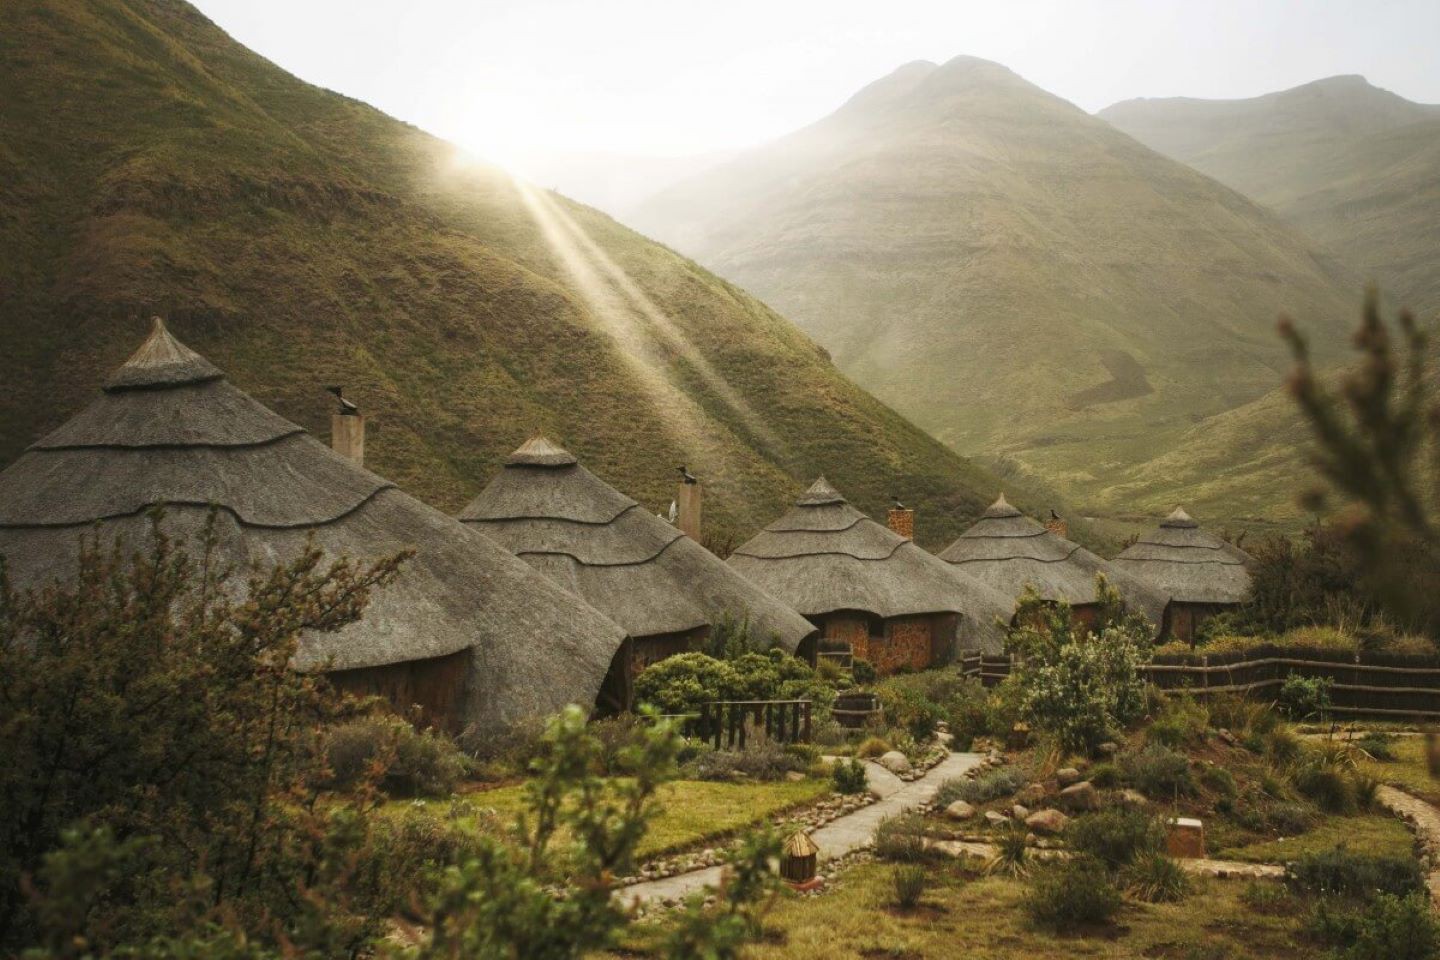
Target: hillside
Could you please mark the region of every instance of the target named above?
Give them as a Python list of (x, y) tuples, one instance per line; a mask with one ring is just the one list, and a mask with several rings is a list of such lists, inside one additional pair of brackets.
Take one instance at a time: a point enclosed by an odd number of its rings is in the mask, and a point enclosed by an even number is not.
[(1163, 453), (1173, 432), (1253, 399), (1276, 387), (1289, 362), (1273, 328), (1276, 315), (1287, 310), (1315, 333), (1322, 357), (1334, 356), (1353, 312), (1359, 286), (1289, 227), (1238, 194), (1164, 157), (996, 64), (964, 56), (943, 65), (911, 63), (860, 92), (830, 117), (654, 197), (633, 221), (776, 306), (830, 350), (840, 368), (956, 449), (1009, 459), (1025, 470), (1046, 463), (1040, 473), (1086, 501), (1099, 496), (1128, 467)]
[(307, 85), (239, 45), (181, 0), (11, 0), (0, 6), (0, 434), (0, 464), (89, 402), (103, 376), (136, 348), (151, 313), (165, 314), (176, 334), (285, 416), (327, 437), (332, 400), (321, 387), (336, 382), (372, 416), (367, 465), (442, 508), (455, 510), (482, 487), (504, 456), (537, 430), (563, 441), (598, 474), (656, 510), (669, 503), (679, 462), (708, 481), (708, 527), (741, 539), (780, 512), (822, 470), (872, 512), (893, 492), (921, 510), (920, 538), (935, 545), (957, 534), (993, 497), (998, 481), (940, 445), (840, 375), (814, 343), (762, 303), (604, 216), (461, 157), (450, 146), (359, 102)]
[(1440, 310), (1440, 152), (1440, 105), (1418, 104), (1374, 86), (1359, 76), (1341, 76), (1254, 98), (1226, 102), (1183, 98), (1124, 101), (1105, 109), (1100, 116), (1157, 151), (1188, 164), (1268, 206), (1382, 286), (1392, 300), (1430, 315)]

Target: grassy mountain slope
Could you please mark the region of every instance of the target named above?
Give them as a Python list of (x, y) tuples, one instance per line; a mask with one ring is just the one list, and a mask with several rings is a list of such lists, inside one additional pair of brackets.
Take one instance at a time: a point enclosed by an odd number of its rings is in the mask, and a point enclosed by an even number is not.
[(821, 470), (865, 508), (879, 510), (891, 492), (919, 505), (923, 541), (943, 544), (993, 498), (996, 479), (958, 457), (840, 375), (814, 343), (760, 301), (592, 210), (516, 183), (498, 170), (465, 162), (448, 145), (356, 101), (305, 84), (237, 44), (181, 0), (9, 0), (0, 7), (0, 445), (1, 464), (91, 400), (102, 377), (138, 345), (150, 313), (166, 314), (177, 334), (266, 403), (326, 437), (331, 403), (322, 386), (340, 382), (373, 418), (368, 465), (442, 508), (456, 508), (482, 486), (503, 456), (538, 429), (561, 440), (599, 474), (657, 510), (668, 503), (682, 461), (708, 482), (709, 525), (744, 535), (780, 513), (790, 498)]
[(912, 63), (863, 90), (830, 117), (654, 197), (633, 221), (775, 305), (830, 349), (841, 369), (955, 448), (1005, 458), (1091, 502), (1101, 501), (1131, 466), (1166, 453), (1175, 436), (1199, 420), (1235, 408), (1275, 388), (1289, 363), (1273, 324), (1283, 310), (1314, 331), (1322, 358), (1336, 354), (1358, 285), (1288, 226), (1233, 191), (1153, 151), (994, 63), (963, 57), (944, 64)]
[(1100, 116), (1154, 149), (1190, 165), (1266, 205), (1378, 282), (1392, 299), (1430, 315), (1440, 310), (1440, 113), (1440, 106), (1414, 103), (1351, 75), (1321, 80), (1292, 89), (1245, 100), (1213, 101), (1184, 98), (1122, 101), (1101, 112)]

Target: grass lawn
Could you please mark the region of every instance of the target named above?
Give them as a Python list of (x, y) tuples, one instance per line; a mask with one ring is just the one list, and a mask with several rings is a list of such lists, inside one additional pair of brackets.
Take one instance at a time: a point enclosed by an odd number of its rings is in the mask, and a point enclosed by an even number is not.
[(1377, 855), (1409, 856), (1413, 853), (1414, 843), (1412, 834), (1398, 818), (1382, 813), (1343, 817), (1327, 816), (1311, 830), (1299, 836), (1253, 843), (1248, 845), (1211, 851), (1216, 859), (1279, 863), (1295, 860), (1306, 854), (1327, 851), (1343, 844), (1353, 851)]
[(1440, 781), (1430, 775), (1425, 758), (1425, 742), (1422, 736), (1396, 738), (1390, 746), (1397, 759), (1391, 762), (1363, 761), (1362, 768), (1366, 773), (1385, 783), (1395, 786), (1436, 805), (1440, 805)]
[[(714, 840), (759, 823), (781, 811), (818, 800), (831, 792), (830, 780), (807, 779), (799, 782), (747, 783), (723, 783), (700, 781), (677, 781), (663, 785), (658, 793), (659, 809), (639, 847), (640, 858), (662, 856)], [(492, 809), (508, 824), (523, 807), (523, 786), (517, 784), (467, 795), (466, 799), (479, 809)], [(450, 801), (435, 801), (434, 805), (445, 805)], [(403, 800), (396, 806), (411, 803)]]
[[(919, 909), (907, 915), (891, 908), (891, 866), (871, 862), (848, 871), (836, 891), (813, 900), (787, 896), (767, 917), (767, 939), (744, 952), (748, 960), (837, 960), (884, 958), (903, 960), (957, 957), (1004, 960), (1038, 957), (1253, 959), (1321, 956), (1300, 939), (1298, 910), (1283, 911), (1281, 915), (1255, 913), (1239, 900), (1246, 883), (1216, 880), (1198, 883), (1193, 894), (1181, 903), (1165, 905), (1126, 904), (1112, 927), (1056, 934), (1030, 927), (1021, 903), (1027, 887), (1022, 883), (998, 878), (968, 879), (952, 864), (932, 867), (932, 883)], [(641, 927), (619, 956), (645, 956), (661, 931)]]

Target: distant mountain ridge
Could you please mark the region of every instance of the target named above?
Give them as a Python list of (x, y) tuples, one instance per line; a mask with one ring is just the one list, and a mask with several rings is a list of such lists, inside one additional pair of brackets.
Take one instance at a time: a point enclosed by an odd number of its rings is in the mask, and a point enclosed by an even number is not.
[(507, 454), (535, 431), (561, 439), (607, 481), (656, 510), (675, 495), (675, 465), (685, 463), (707, 483), (707, 526), (736, 540), (773, 519), (816, 474), (827, 473), (874, 513), (894, 493), (921, 509), (920, 538), (939, 545), (960, 532), (994, 496), (999, 480), (957, 456), (839, 374), (812, 341), (758, 300), (595, 211), (516, 181), (496, 168), (464, 162), (451, 146), (354, 100), (306, 84), (238, 44), (181, 0), (11, 0), (0, 6), (0, 429), (0, 464), (91, 400), (98, 382), (134, 348), (151, 314), (164, 314), (179, 335), (266, 404), (325, 438), (333, 400), (321, 388), (336, 382), (372, 416), (367, 465), (439, 507), (455, 510), (483, 486)]
[(1290, 361), (1273, 328), (1277, 315), (1288, 312), (1312, 332), (1321, 361), (1337, 357), (1358, 301), (1359, 278), (1279, 218), (1236, 192), (1152, 150), (998, 64), (962, 56), (942, 65), (914, 62), (867, 86), (828, 117), (656, 195), (633, 214), (631, 222), (772, 303), (826, 346), (842, 369), (956, 449), (985, 454), (1052, 481), (1082, 500), (1102, 500), (1130, 466), (1163, 455), (1193, 424), (1259, 398), (1278, 384)]
[(1271, 208), (1368, 277), (1379, 281), (1391, 300), (1429, 314), (1440, 312), (1440, 104), (1415, 103), (1357, 76), (1337, 76), (1253, 98), (1239, 100), (1151, 99), (1121, 101), (1098, 115), (1159, 152), (1190, 165)]

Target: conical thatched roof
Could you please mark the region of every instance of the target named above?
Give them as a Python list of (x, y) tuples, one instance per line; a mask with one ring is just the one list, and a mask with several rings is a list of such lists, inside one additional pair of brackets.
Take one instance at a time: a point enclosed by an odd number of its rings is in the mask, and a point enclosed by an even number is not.
[(863, 611), (883, 618), (930, 613), (961, 613), (961, 636), (966, 645), (997, 649), (1001, 639), (994, 620), (1009, 620), (1014, 601), (944, 562), (855, 509), (822, 476), (796, 502), (795, 507), (735, 551), (728, 561), (741, 573), (806, 616), (816, 617), (844, 610)]
[(99, 399), (0, 472), (0, 547), (18, 584), (35, 584), (72, 573), (79, 539), (92, 531), (105, 542), (119, 535), (133, 544), (146, 533), (148, 508), (164, 505), (166, 530), (176, 537), (194, 537), (215, 505), (218, 510), (222, 559), (242, 569), (295, 557), (311, 535), (327, 555), (371, 559), (412, 547), (418, 550), (392, 585), (376, 593), (363, 619), (338, 633), (303, 637), (296, 665), (303, 669), (346, 669), (384, 665), (472, 650), (467, 703), (460, 720), (483, 731), (573, 703), (592, 704), (625, 633), (591, 607), (541, 577), (498, 545), (411, 497), (330, 449), (233, 386), (208, 362), (173, 339), (159, 320), (141, 349), (108, 380)]
[(535, 437), (517, 450), (483, 492), (462, 511), (458, 518), (481, 529), (561, 585), (581, 595), (635, 637), (683, 632), (716, 625), (723, 618), (748, 619), (755, 632), (792, 652), (814, 629), (806, 620), (727, 566), (710, 552), (585, 469), (567, 451), (542, 437)]
[(939, 555), (943, 559), (1008, 596), (1017, 598), (1027, 586), (1033, 586), (1045, 600), (1083, 605), (1095, 601), (1096, 576), (1103, 573), (1133, 608), (1144, 614), (1158, 630), (1167, 598), (1143, 582), (1081, 546), (1054, 533), (1007, 502), (1003, 495), (982, 514), (981, 518)]
[(1233, 604), (1242, 602), (1249, 592), (1250, 577), (1245, 565), (1250, 558), (1243, 551), (1206, 532), (1182, 508), (1177, 508), (1155, 531), (1145, 535), (1115, 558), (1113, 565), (1149, 585), (1171, 600), (1188, 603)]

